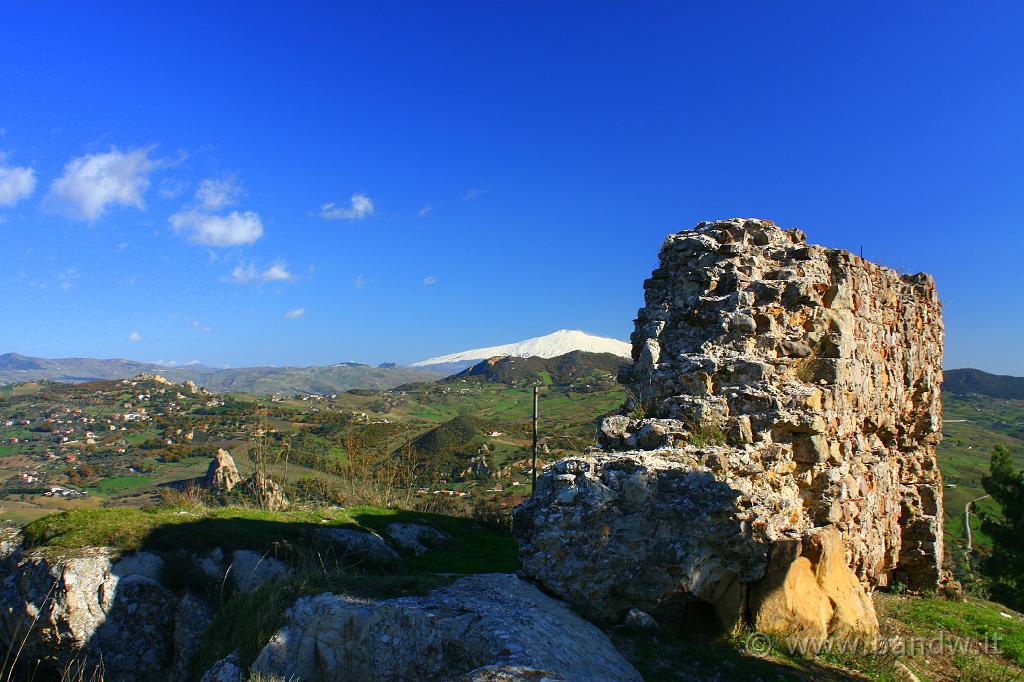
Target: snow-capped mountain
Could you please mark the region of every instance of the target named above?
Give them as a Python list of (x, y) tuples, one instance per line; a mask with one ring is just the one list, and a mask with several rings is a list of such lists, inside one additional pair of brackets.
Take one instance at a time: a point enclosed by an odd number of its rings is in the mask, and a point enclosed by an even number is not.
[(499, 356), (530, 357), (552, 358), (574, 351), (582, 351), (596, 353), (610, 353), (629, 359), (631, 355), (631, 344), (615, 339), (595, 336), (578, 330), (560, 330), (550, 334), (513, 343), (469, 350), (427, 359), (412, 363), (411, 367), (431, 368), (440, 365), (458, 365), (467, 366), (488, 358)]

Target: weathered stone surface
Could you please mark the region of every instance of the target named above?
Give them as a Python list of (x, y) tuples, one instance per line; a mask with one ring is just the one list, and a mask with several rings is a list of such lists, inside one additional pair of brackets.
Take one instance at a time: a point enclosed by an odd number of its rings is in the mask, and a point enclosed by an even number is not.
[(25, 641), (20, 660), (33, 666), (38, 662), (42, 670), (57, 674), (69, 669), (71, 678), (81, 674), (89, 680), (102, 663), (103, 677), (108, 680), (166, 680), (172, 663), (174, 619), (176, 608), (176, 597), (158, 582), (163, 562), (157, 555), (141, 552), (116, 561), (107, 550), (95, 549), (69, 558), (53, 558), (37, 553), (23, 553), (20, 548), (12, 548), (0, 568), (3, 578), (0, 588), (0, 643), (6, 648), (16, 648)]
[(806, 527), (797, 486), (786, 474), (792, 463), (776, 461), (779, 446), (760, 444), (742, 449), (716, 446), (573, 457), (556, 462), (539, 476), (536, 496), (515, 510), (515, 531), (520, 547), (521, 571), (598, 621), (619, 622), (632, 607), (652, 614), (707, 607), (718, 621), (718, 628), (727, 631), (736, 626), (745, 604), (741, 585), (759, 580), (764, 574), (770, 542), (798, 534)]
[(373, 601), (326, 593), (299, 599), (287, 613), (286, 625), (268, 643), (251, 667), (253, 672), (285, 679), (373, 681), (384, 680), (513, 680), (620, 681), (639, 682), (641, 677), (616, 650), (602, 632), (576, 615), (564, 604), (511, 575), (491, 574), (464, 577), (425, 596)]
[(386, 532), (396, 545), (417, 555), (425, 554), (430, 549), (443, 548), (449, 544), (450, 538), (444, 533), (428, 525), (413, 523), (392, 523), (387, 526)]
[(386, 565), (398, 563), (401, 559), (397, 553), (386, 543), (382, 537), (373, 531), (344, 528), (324, 528), (318, 530), (316, 534), (319, 540), (332, 546), (341, 554), (341, 558), (351, 563), (356, 564), (363, 562), (379, 565)]
[(710, 223), (668, 237), (661, 251), (659, 266), (645, 284), (645, 305), (639, 312), (632, 338), (634, 362), (621, 376), (649, 416), (676, 419), (688, 425), (722, 430), (733, 443), (772, 443), (785, 447), (779, 458), (792, 460), (806, 514), (814, 526), (835, 524), (844, 537), (856, 574), (866, 582), (884, 584), (895, 577), (915, 588), (936, 586), (942, 558), (941, 480), (934, 451), (941, 434), (940, 388), (943, 332), (940, 305), (931, 276), (903, 275), (843, 251), (807, 244), (801, 230), (781, 230), (769, 221), (737, 219)]
[(211, 623), (213, 618), (212, 610), (206, 603), (190, 593), (185, 593), (179, 601), (174, 617), (173, 643), (174, 653), (173, 663), (170, 678), (173, 682), (184, 682), (189, 679), (189, 664), (192, 655), (195, 651), (201, 636)]
[(241, 666), (238, 653), (239, 652), (235, 651), (214, 663), (203, 675), (200, 679), (200, 682), (244, 682), (247, 678)]
[(551, 672), (516, 666), (496, 665), (498, 666), (485, 666), (458, 678), (458, 682), (558, 682), (566, 679), (562, 676)]
[(265, 585), (285, 579), (290, 573), (287, 565), (272, 557), (248, 550), (235, 550), (232, 555), (232, 561), (228, 572), (233, 582), (235, 589), (241, 592), (251, 592)]
[(210, 463), (205, 479), (206, 484), (212, 491), (220, 493), (227, 493), (242, 482), (242, 478), (238, 471), (232, 456), (225, 449), (219, 449)]

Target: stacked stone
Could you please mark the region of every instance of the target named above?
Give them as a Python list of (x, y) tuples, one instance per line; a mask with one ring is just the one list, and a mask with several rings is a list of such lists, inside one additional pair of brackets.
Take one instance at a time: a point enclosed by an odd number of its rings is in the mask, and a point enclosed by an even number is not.
[(861, 580), (880, 585), (894, 578), (914, 587), (934, 586), (939, 578), (942, 553), (942, 487), (934, 449), (941, 436), (940, 388), (943, 330), (934, 280), (926, 274), (903, 275), (843, 251), (807, 244), (801, 230), (782, 230), (767, 220), (736, 219), (701, 223), (694, 229), (669, 236), (660, 253), (660, 265), (645, 284), (645, 305), (639, 312), (632, 338), (634, 362), (621, 377), (647, 419), (631, 424), (609, 423), (603, 439), (644, 448), (644, 434), (661, 433), (722, 434), (730, 445), (758, 450), (774, 444), (773, 459), (792, 462), (792, 475), (803, 501), (803, 517), (794, 528), (836, 525), (846, 544), (851, 564)]

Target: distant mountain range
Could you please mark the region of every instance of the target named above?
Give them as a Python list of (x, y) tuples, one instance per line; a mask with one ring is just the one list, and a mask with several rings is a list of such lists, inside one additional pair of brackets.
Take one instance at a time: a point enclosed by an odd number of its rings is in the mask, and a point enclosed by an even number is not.
[(991, 374), (977, 369), (967, 368), (944, 371), (943, 392), (960, 395), (973, 394), (979, 394), (1002, 399), (1024, 399), (1024, 377)]
[(0, 356), (0, 385), (46, 379), (70, 383), (101, 379), (116, 379), (127, 378), (143, 372), (159, 374), (175, 382), (190, 380), (211, 391), (262, 394), (332, 394), (355, 388), (385, 389), (412, 382), (437, 380), (442, 375), (436, 372), (393, 366), (372, 366), (349, 362), (326, 366), (294, 367), (260, 367), (221, 369), (195, 364), (177, 367), (120, 359), (65, 358), (47, 359), (10, 353)]
[(552, 358), (564, 355), (573, 351), (581, 351), (589, 353), (607, 353), (626, 359), (631, 358), (631, 344), (619, 340), (596, 336), (577, 330), (560, 330), (550, 334), (517, 342), (495, 346), (474, 349), (435, 357), (413, 363), (409, 367), (433, 370), (448, 374), (458, 372), (489, 358), (510, 356), (523, 358), (527, 357)]

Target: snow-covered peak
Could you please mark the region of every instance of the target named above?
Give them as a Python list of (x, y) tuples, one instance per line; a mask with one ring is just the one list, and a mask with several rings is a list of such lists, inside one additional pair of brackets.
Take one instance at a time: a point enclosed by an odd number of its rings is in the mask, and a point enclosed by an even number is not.
[(477, 361), (497, 356), (534, 357), (552, 358), (574, 351), (582, 351), (596, 353), (610, 353), (626, 358), (631, 358), (631, 345), (616, 339), (594, 336), (578, 330), (560, 330), (547, 335), (528, 339), (519, 342), (465, 351), (436, 357), (412, 363), (411, 367), (424, 367), (433, 365), (471, 361)]

